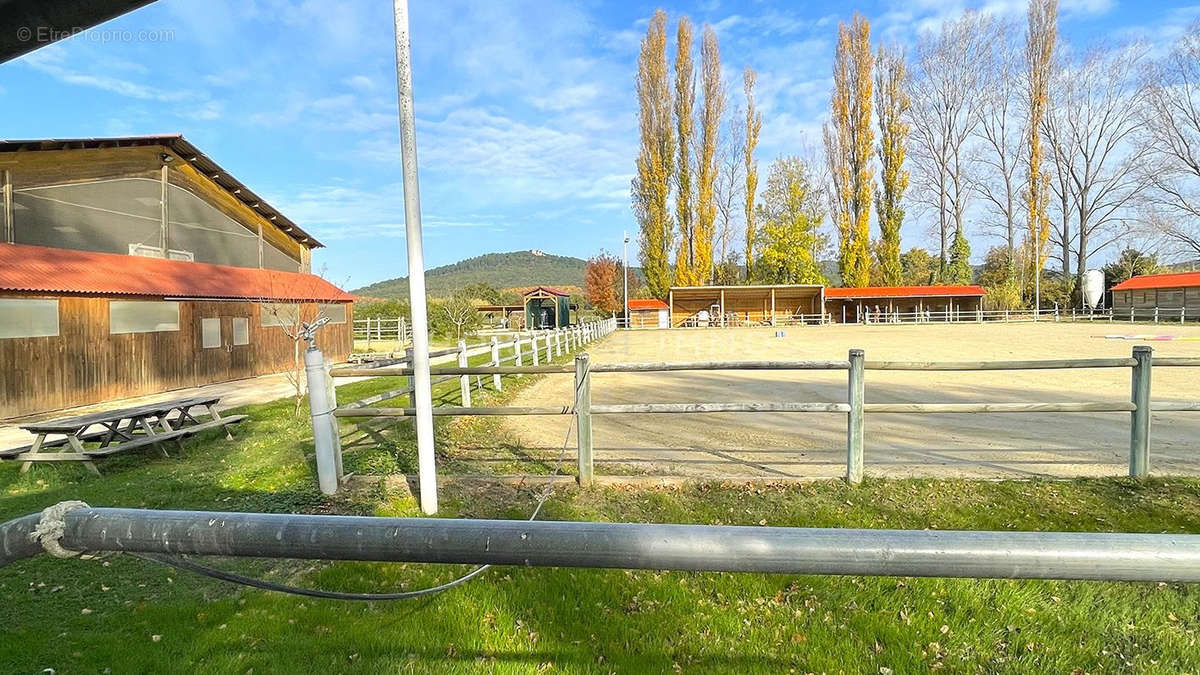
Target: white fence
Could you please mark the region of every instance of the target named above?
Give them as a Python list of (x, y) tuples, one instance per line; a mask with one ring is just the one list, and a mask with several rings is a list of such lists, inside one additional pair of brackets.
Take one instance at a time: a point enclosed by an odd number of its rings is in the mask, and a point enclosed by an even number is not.
[(408, 342), (411, 338), (411, 329), (405, 317), (397, 317), (393, 319), (385, 318), (363, 318), (354, 320), (353, 333), (354, 340), (358, 341), (363, 340), (367, 341), (369, 350), (372, 341), (395, 341), (401, 343)]

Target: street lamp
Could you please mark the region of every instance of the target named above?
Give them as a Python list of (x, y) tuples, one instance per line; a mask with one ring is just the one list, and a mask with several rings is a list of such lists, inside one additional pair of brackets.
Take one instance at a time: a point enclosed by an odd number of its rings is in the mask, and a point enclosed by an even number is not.
[(623, 241), (624, 245), (623, 261), (624, 309), (625, 328), (630, 328), (630, 322), (628, 288), (628, 244), (630, 239), (626, 230)]

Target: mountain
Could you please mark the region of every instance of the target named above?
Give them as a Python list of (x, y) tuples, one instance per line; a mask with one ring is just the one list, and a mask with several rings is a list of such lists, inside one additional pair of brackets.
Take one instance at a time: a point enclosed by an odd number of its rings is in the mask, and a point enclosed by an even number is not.
[[(462, 287), (475, 283), (485, 283), (497, 289), (538, 286), (582, 286), (586, 261), (575, 257), (551, 255), (543, 252), (526, 250), (506, 253), (489, 253), (425, 271), (427, 292), (430, 297), (446, 297)], [(408, 297), (408, 277), (401, 277), (372, 284), (350, 291), (357, 295), (391, 299)]]

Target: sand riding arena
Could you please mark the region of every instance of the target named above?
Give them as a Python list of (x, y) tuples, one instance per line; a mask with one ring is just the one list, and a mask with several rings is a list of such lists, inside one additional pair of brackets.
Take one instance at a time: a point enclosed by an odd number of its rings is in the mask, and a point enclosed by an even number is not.
[[(1182, 339), (1145, 341), (1114, 339), (1105, 335), (1146, 333), (1145, 326), (1045, 322), (1034, 324), (840, 325), (788, 327), (781, 338), (770, 328), (620, 331), (587, 348), (593, 363), (845, 359), (849, 348), (864, 349), (868, 360), (945, 361), (1129, 357), (1134, 345), (1152, 345), (1155, 357), (1200, 357), (1200, 326), (1154, 327), (1155, 332)], [(867, 476), (989, 477), (1125, 475), (1129, 468), (1130, 412), (1102, 413), (867, 414), (865, 420), (865, 467)], [(709, 413), (705, 414), (627, 414), (595, 416), (593, 426), (596, 473), (716, 477), (826, 478), (844, 475), (846, 468), (846, 415), (833, 413)], [(864, 398), (869, 403), (924, 403), (1129, 401), (1131, 384), (1128, 368), (943, 372), (867, 371)], [(642, 373), (593, 373), (590, 394), (593, 404), (826, 401), (846, 401), (847, 380), (845, 371), (685, 371)], [(1154, 412), (1152, 420), (1151, 474), (1200, 474), (1200, 412)], [(504, 422), (527, 451), (558, 452), (571, 417), (507, 417)], [(1195, 401), (1200, 393), (1200, 368), (1154, 368), (1152, 388), (1154, 401)], [(513, 406), (570, 404), (572, 377), (548, 375), (522, 393)]]

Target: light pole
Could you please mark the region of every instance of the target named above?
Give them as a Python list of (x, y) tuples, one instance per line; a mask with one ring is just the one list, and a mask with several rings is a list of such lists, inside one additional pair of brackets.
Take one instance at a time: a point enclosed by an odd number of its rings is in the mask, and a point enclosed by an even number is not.
[(624, 311), (625, 327), (630, 328), (629, 300), (628, 295), (628, 244), (630, 240), (627, 231), (624, 234), (623, 245), (624, 243), (623, 261)]

